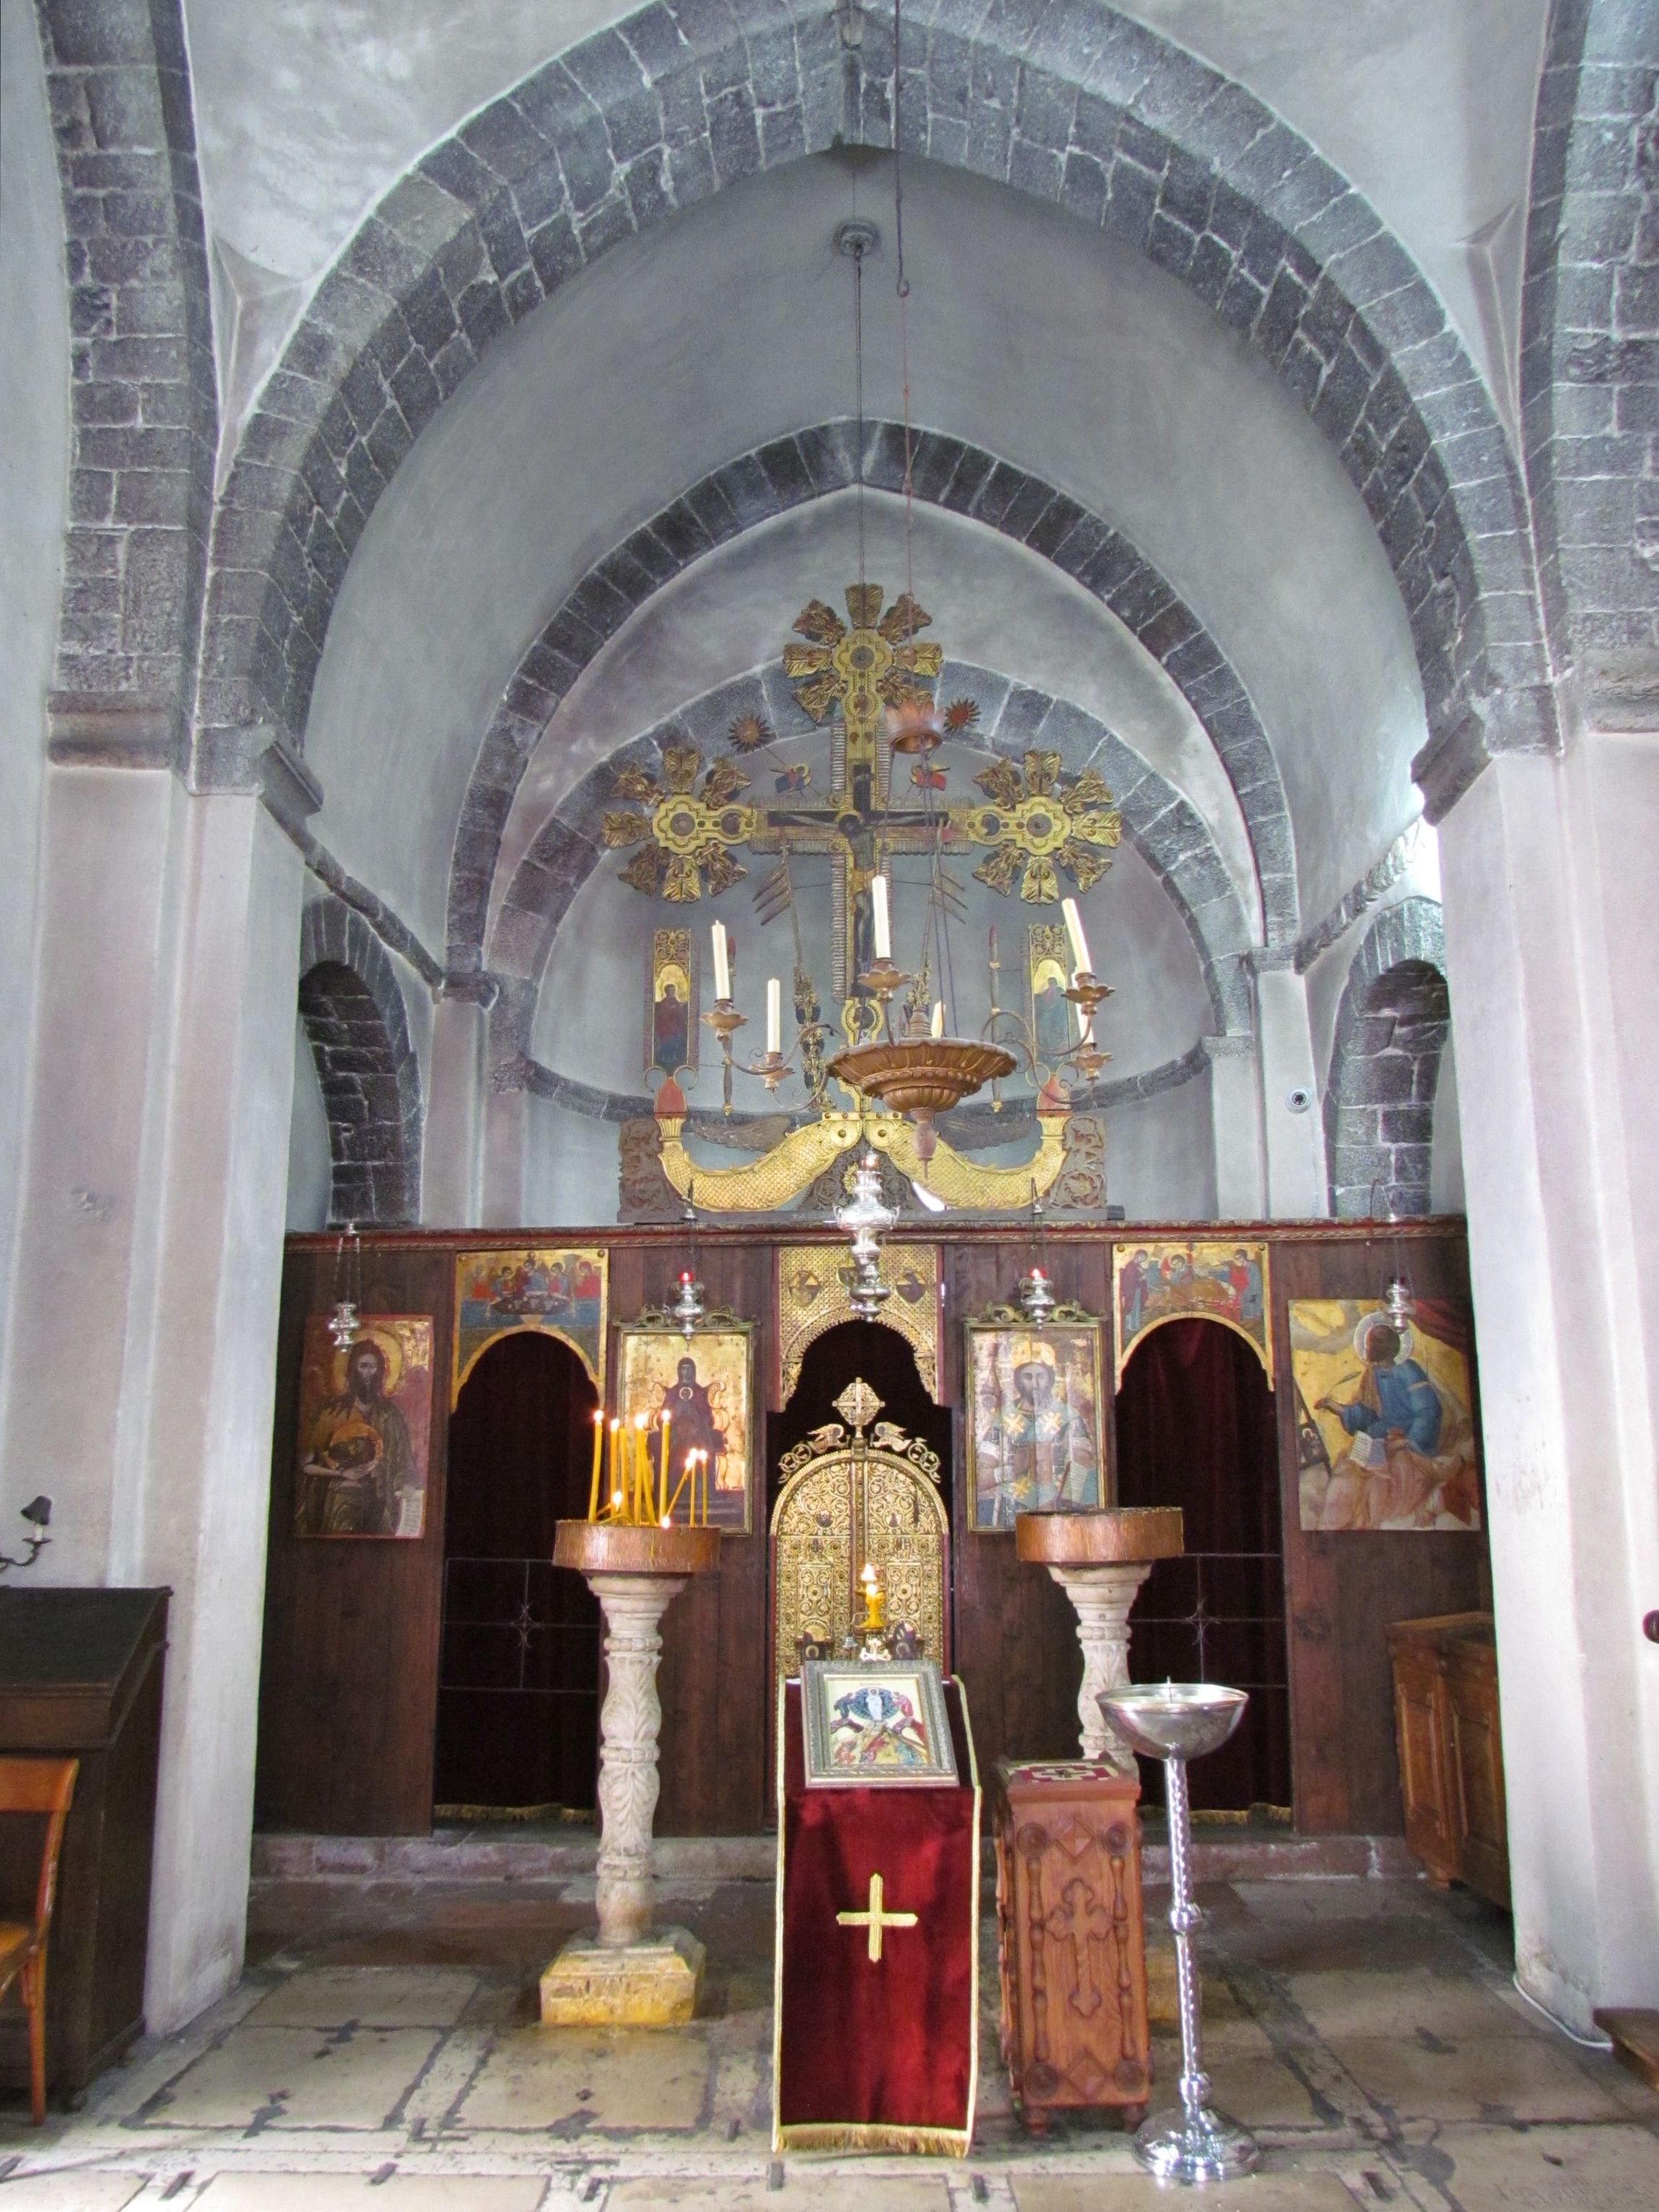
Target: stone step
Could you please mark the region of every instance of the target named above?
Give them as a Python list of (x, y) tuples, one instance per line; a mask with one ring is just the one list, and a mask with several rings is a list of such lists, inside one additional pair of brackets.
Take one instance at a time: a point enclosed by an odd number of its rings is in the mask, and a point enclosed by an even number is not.
[[(253, 1838), (251, 1873), (256, 1882), (419, 1883), (499, 1881), (559, 1882), (592, 1875), (599, 1842), (592, 1828), (566, 1826), (531, 1833), (487, 1827), (438, 1831), (428, 1836), (358, 1837), (260, 1832)], [(1307, 1836), (1241, 1828), (1206, 1832), (1200, 1827), (1193, 1842), (1194, 1875), (1199, 1883), (1288, 1878), (1411, 1879), (1420, 1872), (1400, 1837), (1352, 1835)], [(775, 1875), (775, 1834), (659, 1838), (655, 1845), (657, 1873), (669, 1881), (771, 1881)], [(1152, 1886), (1169, 1881), (1169, 1849), (1152, 1826), (1143, 1850), (1144, 1877)]]

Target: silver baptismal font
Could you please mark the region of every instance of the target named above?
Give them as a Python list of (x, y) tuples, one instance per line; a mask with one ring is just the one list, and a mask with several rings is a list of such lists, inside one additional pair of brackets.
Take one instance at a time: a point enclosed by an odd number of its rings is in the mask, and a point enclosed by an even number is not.
[(1164, 1761), (1173, 1896), (1169, 1918), (1175, 1937), (1182, 2051), (1179, 2109), (1150, 2116), (1135, 2136), (1135, 2152), (1141, 2163), (1162, 2179), (1192, 2185), (1250, 2173), (1259, 2163), (1260, 2149), (1248, 2130), (1214, 2111), (1207, 2102), (1211, 2085), (1202, 2069), (1200, 2006), (1192, 1938), (1204, 1915), (1194, 1899), (1191, 1874), (1191, 1828), (1186, 1765), (1217, 1749), (1232, 1735), (1248, 1703), (1247, 1692), (1218, 1684), (1124, 1686), (1103, 1693), (1099, 1700), (1109, 1725), (1140, 1754)]

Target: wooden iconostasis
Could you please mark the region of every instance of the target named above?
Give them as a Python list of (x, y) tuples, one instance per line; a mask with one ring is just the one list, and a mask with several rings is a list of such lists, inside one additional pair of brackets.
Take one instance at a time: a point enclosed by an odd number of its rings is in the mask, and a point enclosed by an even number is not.
[[(432, 1316), (433, 1370), (421, 1533), (403, 1537), (296, 1534), (297, 1436), (307, 1317), (325, 1314), (336, 1297), (337, 1240), (325, 1234), (289, 1238), (279, 1335), (256, 1811), (260, 1828), (337, 1834), (414, 1834), (495, 1809), (592, 1808), (602, 1675), (597, 1606), (579, 1577), (551, 1568), (553, 1522), (586, 1511), (595, 1388), (579, 1357), (551, 1336), (511, 1335), (478, 1357), (450, 1409), (457, 1254), (532, 1243), (534, 1232), (374, 1231), (362, 1239), (361, 1309), (368, 1315)], [(1403, 1254), (1418, 1297), (1468, 1309), (1467, 1252), (1462, 1221), (1439, 1218), (1370, 1233), (1366, 1224), (1205, 1225), (1204, 1237), (1267, 1243), (1275, 1389), (1241, 1336), (1206, 1320), (1174, 1321), (1142, 1338), (1127, 1362), (1103, 1438), (1111, 1492), (1122, 1504), (1181, 1504), (1189, 1556), (1154, 1570), (1133, 1615), (1132, 1670), (1138, 1679), (1204, 1675), (1251, 1688), (1250, 1723), (1194, 1786), (1200, 1805), (1290, 1804), (1302, 1832), (1397, 1832), (1401, 1817), (1385, 1625), (1489, 1603), (1485, 1534), (1461, 1529), (1316, 1533), (1300, 1526), (1298, 1429), (1286, 1310), (1290, 1300), (1374, 1300)], [(696, 1259), (708, 1302), (755, 1322), (752, 1534), (723, 1538), (720, 1572), (692, 1581), (664, 1618), (661, 1834), (749, 1833), (769, 1826), (769, 1520), (783, 1455), (824, 1420), (857, 1370), (939, 1456), (948, 1521), (949, 1662), (963, 1681), (982, 1773), (998, 1756), (1074, 1757), (1080, 1663), (1070, 1603), (1044, 1572), (1017, 1561), (1012, 1532), (973, 1530), (967, 1506), (963, 1322), (1011, 1298), (1036, 1248), (1006, 1226), (965, 1226), (917, 1241), (938, 1250), (943, 1316), (938, 1397), (922, 1389), (908, 1346), (874, 1324), (844, 1324), (809, 1349), (790, 1402), (778, 1404), (775, 1254), (811, 1234), (699, 1229)], [(609, 1252), (608, 1325), (614, 1376), (615, 1326), (667, 1301), (687, 1252), (682, 1230), (647, 1228), (559, 1235)], [(1103, 1377), (1111, 1391), (1113, 1237), (1070, 1226), (1042, 1233), (1041, 1256), (1060, 1297), (1103, 1316)], [(1136, 1224), (1135, 1248), (1192, 1230)]]

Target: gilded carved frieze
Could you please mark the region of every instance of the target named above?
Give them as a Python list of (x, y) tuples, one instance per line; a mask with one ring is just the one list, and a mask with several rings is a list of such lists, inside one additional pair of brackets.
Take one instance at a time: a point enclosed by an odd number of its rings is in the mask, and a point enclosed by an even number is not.
[[(829, 1328), (854, 1317), (843, 1274), (844, 1247), (819, 1245), (780, 1248), (777, 1256), (777, 1291), (780, 1403), (787, 1402), (794, 1392), (805, 1349)], [(881, 1269), (894, 1294), (883, 1310), (882, 1322), (895, 1328), (912, 1347), (923, 1386), (937, 1401), (940, 1366), (940, 1258), (937, 1246), (908, 1243), (888, 1246)]]

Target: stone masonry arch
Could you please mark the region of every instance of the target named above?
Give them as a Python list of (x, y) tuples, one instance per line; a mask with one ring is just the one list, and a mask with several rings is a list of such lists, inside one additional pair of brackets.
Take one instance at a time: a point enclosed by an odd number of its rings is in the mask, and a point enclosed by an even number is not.
[(187, 760), (211, 522), (217, 410), (206, 252), (185, 33), (179, 0), (37, 0), (36, 9), (63, 193), (74, 386), (63, 600), (50, 719), (52, 754), (60, 760), (183, 767)]
[(1659, 12), (1656, 0), (1553, 0), (1535, 114), (1521, 367), (1526, 465), (1534, 507), (1543, 612), (1557, 668), (1570, 678), (1576, 712), (1594, 723), (1622, 729), (1652, 727), (1659, 718), (1659, 499), (1651, 477), (1650, 437), (1659, 416)]
[(302, 917), (298, 1008), (314, 1058), (329, 1127), (332, 1163), (330, 1223), (407, 1226), (419, 1219), (422, 1122), (419, 1066), (410, 1037), (403, 995), (388, 956), (363, 919), (331, 896), (308, 904)]
[(1368, 1218), (1376, 1189), (1382, 1214), (1419, 1215), (1430, 1212), (1433, 1109), (1442, 1055), (1450, 1027), (1441, 908), (1426, 898), (1410, 898), (1380, 913), (1355, 955), (1340, 1003), (1324, 1103), (1332, 1212), (1340, 1218)]
[[(738, 457), (699, 481), (605, 556), (579, 580), (519, 663), (483, 740), (458, 822), (449, 890), (448, 970), (458, 977), (478, 969), (501, 838), (526, 763), (567, 691), (605, 643), (657, 591), (717, 546), (796, 507), (848, 488), (857, 478), (856, 423), (845, 418), (800, 431)], [(1255, 857), (1267, 943), (1291, 943), (1299, 926), (1293, 830), (1279, 766), (1252, 701), (1226, 656), (1166, 579), (1122, 534), (1042, 480), (980, 448), (926, 428), (912, 434), (912, 484), (915, 498), (977, 520), (1047, 557), (1108, 607), (1164, 668), (1210, 734), (1239, 799)], [(903, 428), (878, 420), (866, 424), (863, 477), (876, 489), (903, 490)]]
[[(200, 706), (208, 744), (233, 752), (272, 731), (301, 742), (336, 595), (369, 514), (421, 429), (499, 337), (616, 243), (737, 179), (852, 138), (887, 143), (896, 76), (890, 33), (872, 10), (857, 56), (842, 52), (834, 14), (818, 0), (657, 0), (531, 74), (434, 149), (380, 200), (319, 286), (246, 428), (216, 519)], [(1423, 276), (1360, 193), (1244, 88), (1111, 8), (986, 15), (976, 0), (917, 0), (897, 72), (905, 149), (1010, 184), (1109, 232), (1184, 282), (1259, 351), (1329, 440), (1370, 511), (1409, 613), (1431, 732), (1459, 727), (1479, 702), (1487, 748), (1550, 745), (1555, 732), (1521, 483), (1487, 393)]]

